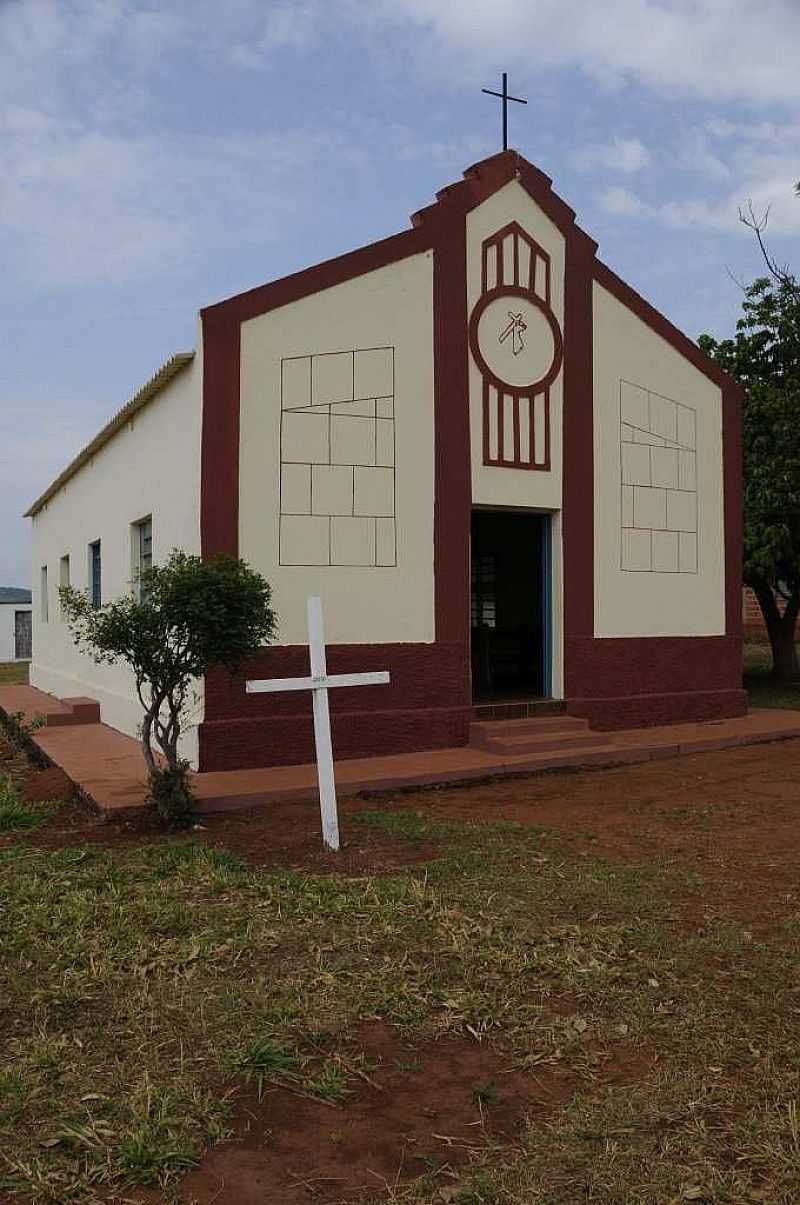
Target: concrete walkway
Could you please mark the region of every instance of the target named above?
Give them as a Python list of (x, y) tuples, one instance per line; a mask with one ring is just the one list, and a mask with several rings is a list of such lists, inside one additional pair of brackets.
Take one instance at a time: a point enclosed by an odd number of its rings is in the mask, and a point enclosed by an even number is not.
[[(336, 768), (338, 792), (343, 797), (361, 793), (511, 775), (523, 775), (561, 768), (572, 769), (638, 763), (661, 758), (800, 737), (800, 712), (760, 709), (736, 719), (658, 727), (610, 733), (592, 733), (592, 743), (511, 754), (469, 746), (382, 757), (339, 761)], [(107, 817), (134, 814), (142, 809), (146, 795), (146, 772), (139, 742), (101, 723), (91, 722), (90, 709), (65, 722), (61, 708), (71, 706), (28, 686), (0, 686), (0, 712), (47, 716), (47, 723), (33, 732), (33, 740), (43, 753), (66, 773), (86, 797)], [(195, 774), (192, 779), (202, 812), (250, 808), (270, 802), (306, 799), (316, 796), (316, 771), (313, 765), (293, 766)]]

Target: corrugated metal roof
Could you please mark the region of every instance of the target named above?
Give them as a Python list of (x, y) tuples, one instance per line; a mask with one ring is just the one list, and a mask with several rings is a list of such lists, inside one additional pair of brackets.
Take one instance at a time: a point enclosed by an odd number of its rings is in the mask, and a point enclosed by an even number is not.
[(154, 375), (117, 413), (93, 439), (56, 478), (25, 513), (25, 517), (33, 517), (83, 465), (87, 463), (123, 426), (156, 397), (158, 393), (194, 359), (195, 352), (175, 354), (160, 367)]

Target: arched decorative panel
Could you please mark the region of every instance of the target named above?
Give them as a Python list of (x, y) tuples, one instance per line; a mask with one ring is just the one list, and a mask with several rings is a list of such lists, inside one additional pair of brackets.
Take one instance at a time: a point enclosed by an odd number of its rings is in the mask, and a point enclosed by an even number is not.
[(550, 470), (550, 389), (562, 368), (563, 340), (551, 303), (551, 260), (547, 252), (516, 222), (511, 222), (483, 241), (481, 252), (481, 295), (470, 316), (469, 338), (472, 354), (483, 379), (483, 464), (501, 467), (545, 471)]

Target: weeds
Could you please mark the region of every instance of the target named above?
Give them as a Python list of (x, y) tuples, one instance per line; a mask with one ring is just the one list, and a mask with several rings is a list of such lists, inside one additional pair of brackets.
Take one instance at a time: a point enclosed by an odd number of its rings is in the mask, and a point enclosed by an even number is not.
[(11, 778), (0, 775), (0, 832), (36, 828), (50, 818), (61, 805), (58, 801), (43, 803), (29, 803), (23, 800), (19, 789)]
[[(409, 1051), (393, 1064), (425, 1084), (425, 1043), (455, 1037), (484, 1042), (530, 1078), (532, 1097), (548, 1107), (503, 1146), (470, 1129), (469, 1170), (462, 1180), (446, 1179), (447, 1152), (430, 1137), (430, 1177), (391, 1188), (396, 1202), (435, 1202), (444, 1184), (452, 1201), (474, 1205), (570, 1205), (583, 1199), (657, 1205), (710, 1185), (709, 1201), (792, 1203), (800, 1171), (800, 1036), (796, 1023), (797, 956), (792, 933), (778, 926), (771, 941), (748, 939), (746, 926), (721, 912), (700, 931), (690, 932), (669, 920), (671, 902), (687, 885), (673, 866), (613, 866), (597, 858), (542, 853), (542, 836), (525, 830), (453, 824), (443, 858), (379, 879), (262, 872), (198, 841), (109, 851), (94, 845), (47, 852), (18, 841), (0, 851), (0, 1191), (18, 1192), (38, 1203), (122, 1198), (127, 1183), (168, 1186), (226, 1131), (236, 1091), (285, 1087), (346, 1111), (375, 1073), (358, 1043), (367, 1021), (398, 1031)], [(493, 1116), (504, 1104), (503, 1080), (485, 1078), (467, 1088), (477, 1112)], [(569, 1076), (575, 1093), (554, 1104), (537, 1085), (550, 1071)], [(623, 1081), (606, 1072), (615, 1062), (635, 1068)], [(444, 1117), (431, 1120), (431, 1134), (448, 1134)], [(368, 823), (403, 826), (374, 812)]]

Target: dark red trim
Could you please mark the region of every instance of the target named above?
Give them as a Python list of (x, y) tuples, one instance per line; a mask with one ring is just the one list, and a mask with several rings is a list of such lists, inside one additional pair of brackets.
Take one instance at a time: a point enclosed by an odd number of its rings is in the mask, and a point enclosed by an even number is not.
[(562, 426), (563, 467), (562, 472), (563, 608), (565, 695), (572, 695), (576, 670), (571, 654), (573, 637), (594, 637), (594, 462), (592, 273), (596, 245), (576, 227), (566, 242), (565, 263), (563, 415)]
[(240, 322), (230, 319), (224, 312), (202, 312), (203, 345), (203, 413), (201, 447), (201, 491), (200, 510), (201, 550), (204, 557), (221, 554), (238, 555), (240, 378)]
[(740, 688), (712, 692), (704, 690), (616, 697), (583, 699), (578, 701), (568, 701), (567, 713), (586, 719), (592, 728), (600, 731), (640, 728), (681, 723), (701, 722), (744, 715), (747, 711), (747, 694)]
[[(505, 395), (517, 398), (521, 396), (533, 396), (545, 390), (553, 383), (561, 368), (563, 356), (563, 341), (557, 320), (551, 309), (543, 299), (522, 286), (502, 286), (485, 293), (476, 303), (469, 320), (469, 344), (477, 365), (483, 376)], [(554, 345), (553, 361), (544, 376), (528, 385), (519, 387), (510, 385), (495, 374), (484, 359), (478, 340), (478, 326), (481, 317), (488, 305), (505, 296), (522, 298), (539, 309), (550, 327)]]
[(424, 229), (411, 229), (386, 238), (255, 288), (204, 308), (201, 312), (203, 316), (223, 313), (228, 320), (240, 323), (367, 273), (428, 249), (431, 243)]
[(735, 382), (688, 337), (601, 261), (595, 260), (594, 277), (597, 282), (689, 361), (701, 372), (724, 390), (732, 385), (736, 389)]
[(434, 425), (435, 449), (434, 571), (435, 589), (435, 628), (437, 641), (458, 642), (464, 649), (464, 666), (457, 701), (468, 705), (470, 698), (469, 642), (471, 474), (469, 389), (467, 335), (467, 270), (466, 225), (463, 215), (454, 213), (439, 225), (434, 248)]

